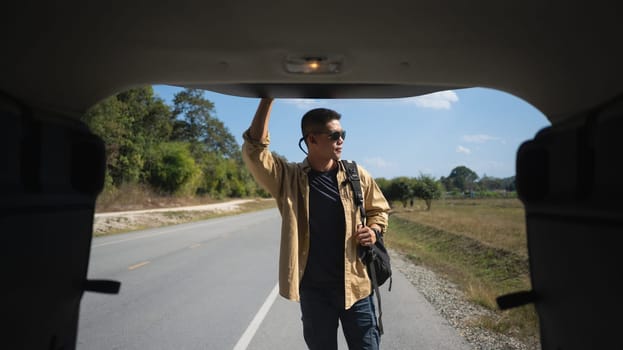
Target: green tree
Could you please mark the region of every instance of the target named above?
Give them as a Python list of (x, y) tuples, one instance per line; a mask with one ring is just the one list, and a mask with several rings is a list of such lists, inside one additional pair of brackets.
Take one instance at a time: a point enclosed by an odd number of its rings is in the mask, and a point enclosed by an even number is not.
[(155, 97), (152, 86), (146, 86), (128, 90), (117, 95), (117, 99), (123, 103), (124, 107), (124, 113), (135, 118), (133, 125), (133, 133), (142, 137), (148, 145), (162, 142), (170, 138), (172, 130), (172, 125), (170, 121), (172, 113), (170, 108), (166, 105), (162, 99)]
[(415, 196), (424, 200), (426, 204), (427, 210), (431, 210), (432, 200), (441, 198), (442, 186), (440, 182), (436, 180), (432, 176), (426, 175), (421, 174), (417, 179), (416, 184), (414, 188), (414, 194)]
[(210, 194), (216, 197), (240, 197), (259, 194), (264, 196), (250, 174), (246, 169), (243, 164), (238, 163), (236, 160), (227, 158), (217, 158), (206, 171), (205, 179), (207, 184), (206, 188)]
[(106, 142), (107, 158), (107, 172), (106, 183), (113, 188), (127, 182), (132, 183), (141, 182), (146, 183), (163, 192), (195, 194), (202, 193), (220, 197), (231, 196), (237, 197), (253, 195), (267, 196), (266, 192), (258, 186), (242, 162), (240, 149), (234, 137), (220, 120), (214, 116), (214, 104), (203, 97), (203, 91), (195, 89), (185, 89), (174, 96), (174, 111), (154, 94), (152, 87), (146, 86), (125, 91), (109, 98), (96, 105), (86, 113), (83, 119), (94, 133), (98, 134)]
[(391, 180), (389, 187), (389, 192), (386, 196), (388, 200), (393, 201), (399, 201), (402, 203), (403, 207), (407, 206), (409, 199), (413, 198), (412, 181), (407, 177), (398, 177)]
[(478, 184), (481, 190), (490, 191), (492, 191), (504, 189), (503, 179), (487, 176), (485, 173), (480, 180), (479, 179)]
[(511, 176), (513, 177), (510, 177), (502, 179), (502, 184), (503, 188), (507, 191), (512, 192), (516, 191), (516, 181), (515, 176)]
[(105, 143), (106, 151), (106, 171), (107, 182), (117, 186), (124, 182), (136, 182), (140, 177), (144, 159), (141, 152), (141, 148), (132, 132), (133, 129), (132, 124), (134, 119), (125, 112), (125, 107), (123, 102), (119, 101), (115, 95), (102, 101), (88, 110), (83, 117), (83, 121), (88, 125), (92, 132), (101, 137)]
[(234, 137), (220, 120), (214, 116), (214, 104), (203, 97), (203, 90), (188, 88), (174, 95), (173, 123), (173, 131), (172, 135), (175, 140), (190, 142), (191, 146), (191, 150), (196, 159), (201, 158), (201, 154), (206, 153), (214, 153), (226, 158), (240, 158), (240, 149)]
[(149, 170), (149, 181), (151, 185), (163, 192), (171, 194), (175, 193), (184, 192), (188, 194), (194, 194), (195, 189), (192, 183), (200, 173), (200, 169), (197, 167), (189, 149), (188, 144), (176, 142), (170, 143), (161, 143), (152, 150), (148, 166)]
[(141, 180), (144, 174), (144, 167), (147, 150), (156, 143), (168, 138), (171, 131), (170, 118), (170, 110), (161, 99), (155, 97), (151, 85), (132, 89), (107, 98), (89, 109), (82, 118), (92, 131), (104, 140), (106, 147), (107, 169), (107, 183), (117, 186), (125, 182), (137, 182)]
[(443, 179), (445, 187), (450, 190), (454, 190), (455, 189), (464, 192), (473, 190), (475, 186), (475, 181), (478, 180), (478, 176), (475, 172), (468, 168), (464, 166), (458, 166), (453, 169), (450, 173), (448, 177)]

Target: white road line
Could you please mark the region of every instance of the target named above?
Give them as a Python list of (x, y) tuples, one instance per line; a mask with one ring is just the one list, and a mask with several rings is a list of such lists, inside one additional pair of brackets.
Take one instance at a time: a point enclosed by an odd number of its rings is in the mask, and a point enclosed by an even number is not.
[(251, 322), (246, 330), (236, 344), (232, 350), (246, 350), (250, 342), (270, 309), (276, 298), (278, 294), (278, 283), (273, 289)]

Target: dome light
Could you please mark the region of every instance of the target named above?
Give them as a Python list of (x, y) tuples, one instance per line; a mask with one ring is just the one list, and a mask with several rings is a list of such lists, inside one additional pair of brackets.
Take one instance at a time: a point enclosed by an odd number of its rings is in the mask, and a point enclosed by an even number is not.
[(342, 56), (329, 56), (309, 55), (297, 56), (291, 55), (286, 58), (284, 66), (286, 71), (289, 73), (300, 74), (335, 74), (340, 72), (343, 60)]

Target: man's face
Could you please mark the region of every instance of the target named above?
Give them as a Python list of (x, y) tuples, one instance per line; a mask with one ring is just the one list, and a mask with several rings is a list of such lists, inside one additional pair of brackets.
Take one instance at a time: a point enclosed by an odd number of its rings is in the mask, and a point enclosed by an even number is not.
[(339, 121), (340, 120), (330, 120), (325, 126), (325, 130), (319, 130), (316, 132), (312, 133), (312, 147), (310, 147), (310, 153), (314, 153), (312, 155), (327, 159), (339, 160), (341, 158), (342, 148), (344, 141), (343, 134), (343, 130)]

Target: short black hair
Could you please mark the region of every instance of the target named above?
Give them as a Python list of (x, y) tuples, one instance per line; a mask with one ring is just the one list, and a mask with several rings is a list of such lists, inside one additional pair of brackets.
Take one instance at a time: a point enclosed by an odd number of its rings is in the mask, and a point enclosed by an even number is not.
[(334, 120), (340, 120), (341, 116), (340, 114), (333, 110), (324, 108), (317, 108), (309, 111), (303, 116), (301, 122), (301, 126), (302, 136), (306, 137), (310, 132), (321, 131), (321, 129), (325, 127), (328, 122)]

